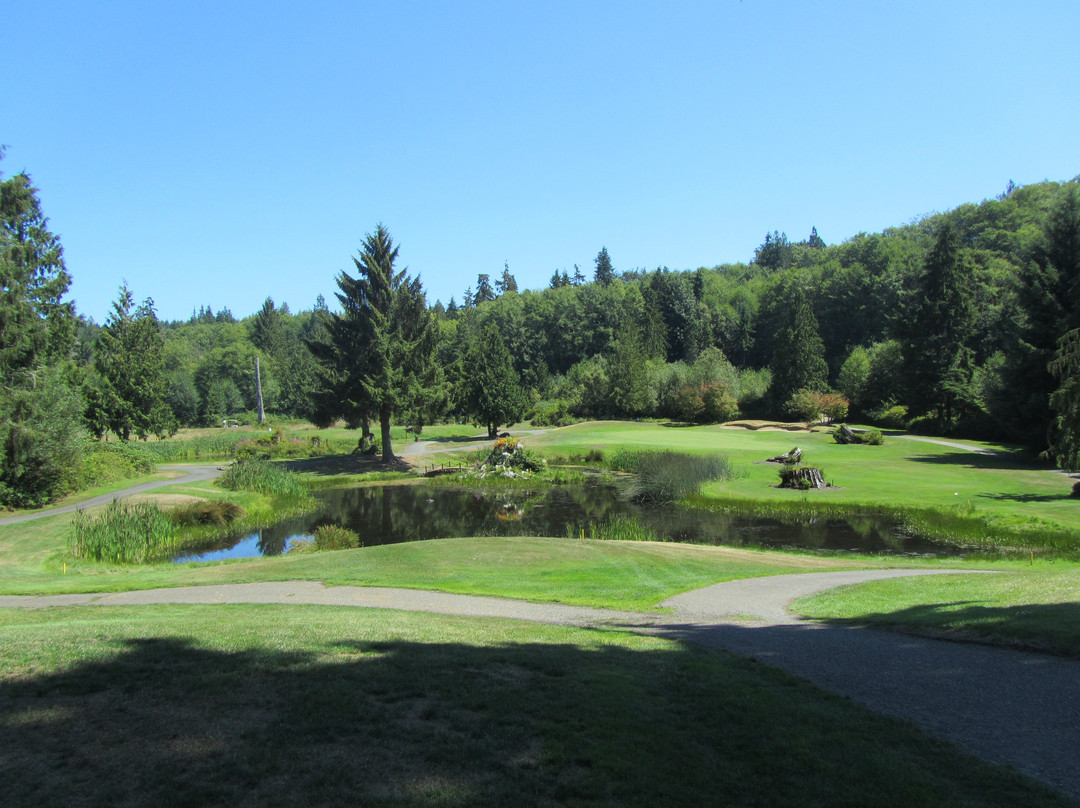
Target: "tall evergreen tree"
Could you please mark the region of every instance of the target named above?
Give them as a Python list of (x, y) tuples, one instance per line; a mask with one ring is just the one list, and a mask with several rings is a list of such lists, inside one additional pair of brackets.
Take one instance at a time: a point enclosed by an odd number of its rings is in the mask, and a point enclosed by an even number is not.
[(650, 392), (645, 352), (643, 346), (642, 329), (632, 317), (624, 317), (613, 342), (608, 368), (612, 414), (629, 417), (644, 415), (650, 408)]
[(775, 348), (772, 364), (772, 380), (771, 395), (775, 406), (782, 406), (800, 389), (823, 391), (828, 387), (828, 367), (824, 358), (824, 345), (820, 335), (817, 320), (803, 290), (797, 285), (792, 285), (789, 292), (788, 304), (789, 318), (788, 325), (782, 330), (774, 344)]
[(479, 273), (477, 279), (477, 287), (473, 297), (474, 306), (482, 303), (494, 300), (496, 296), (491, 284), (489, 275), (485, 273)]
[(324, 364), (326, 382), (321, 420), (325, 422), (328, 413), (325, 404), (336, 397), (340, 415), (354, 422), (377, 416), (380, 423), (383, 461), (394, 460), (390, 432), (392, 415), (410, 410), (417, 390), (423, 389), (435, 370), (433, 360), (438, 331), (437, 323), (429, 311), (419, 278), (409, 278), (406, 268), (398, 271), (393, 268), (399, 252), (386, 228), (380, 224), (366, 237), (358, 258), (352, 258), (359, 275), (354, 278), (342, 271), (337, 280), (340, 292), (336, 295), (343, 308), (343, 314), (330, 316), (326, 322), (329, 340), (311, 343), (312, 349)]
[(527, 402), (519, 376), (513, 367), (513, 360), (498, 330), (492, 324), (486, 324), (474, 335), (464, 360), (464, 384), (462, 405), (474, 424), (487, 427), (489, 437), (496, 438), (499, 426), (516, 423), (523, 415)]
[(595, 263), (596, 267), (594, 276), (594, 280), (601, 285), (606, 286), (610, 284), (615, 278), (615, 272), (608, 252), (605, 245), (600, 251), (595, 259)]
[(967, 251), (962, 248), (955, 228), (946, 220), (941, 226), (924, 266), (924, 270), (909, 308), (905, 338), (902, 342), (908, 403), (915, 413), (933, 412), (948, 424), (955, 416), (973, 411), (975, 403), (973, 354), (970, 344), (975, 325), (974, 294), (974, 265)]
[(518, 292), (518, 286), (516, 280), (509, 270), (508, 262), (504, 262), (504, 268), (500, 277), (495, 283), (495, 288), (498, 295), (502, 295), (508, 292)]
[(59, 240), (48, 228), (48, 219), (43, 215), (36, 189), (25, 173), (5, 179), (0, 174), (0, 505), (37, 506), (63, 492), (79, 463), (82, 401), (73, 388), (69, 356), (73, 348), (76, 324), (72, 303), (62, 301), (70, 283)]
[(164, 343), (152, 300), (148, 298), (135, 308), (133, 295), (125, 283), (113, 305), (113, 312), (101, 331), (95, 365), (100, 377), (100, 412), (104, 425), (125, 442), (134, 436), (144, 440), (151, 435), (162, 437), (172, 434), (177, 426), (169, 402), (170, 383), (165, 371)]
[(1049, 399), (1055, 417), (1050, 431), (1051, 443), (1050, 453), (1060, 467), (1072, 470), (1080, 469), (1080, 329), (1075, 329), (1066, 333), (1059, 341), (1058, 348), (1049, 368), (1060, 384)]
[(1080, 327), (1080, 187), (1074, 182), (1068, 184), (1062, 197), (1053, 210), (1046, 225), (1044, 237), (1022, 269), (1020, 276), (1019, 298), (1023, 313), (1023, 323), (1018, 342), (1008, 354), (1006, 372), (1006, 390), (1001, 415), (1017, 434), (1039, 450), (1046, 448), (1047, 433), (1051, 423), (1050, 395), (1058, 386), (1048, 369), (1062, 335)]

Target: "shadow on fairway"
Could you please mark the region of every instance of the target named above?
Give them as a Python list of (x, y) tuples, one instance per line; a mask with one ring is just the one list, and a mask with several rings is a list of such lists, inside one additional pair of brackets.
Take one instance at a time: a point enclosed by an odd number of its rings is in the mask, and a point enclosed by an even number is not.
[[(895, 627), (939, 637), (979, 642), (982, 637), (996, 645), (1006, 645), (1080, 660), (1080, 646), (1076, 639), (1080, 632), (1080, 602), (1041, 604), (1027, 604), (1009, 607), (987, 607), (976, 602), (958, 601), (949, 603), (918, 605), (890, 612), (878, 612), (850, 619), (821, 620), (825, 622), (842, 625), (867, 625), (873, 627)], [(1035, 636), (1038, 640), (1029, 639), (1026, 635)]]
[(954, 465), (980, 469), (1017, 470), (1050, 470), (1046, 466), (1033, 463), (1030, 458), (1019, 452), (1004, 454), (983, 454), (975, 452), (957, 451), (951, 451), (938, 454), (917, 455), (907, 458), (913, 462), (944, 465)]
[[(1060, 805), (1040, 786), (957, 753), (902, 723), (886, 719), (759, 664), (676, 644), (669, 650), (630, 650), (619, 645), (413, 643), (401, 641), (309, 643), (304, 651), (277, 650), (272, 639), (252, 649), (225, 652), (176, 637), (120, 640), (94, 636), (91, 647), (116, 649), (102, 660), (83, 662), (64, 672), (10, 676), (0, 684), (0, 768), (6, 804), (43, 807), (73, 804), (110, 806), (239, 805), (719, 805)], [(811, 631), (786, 626), (781, 629), (732, 629), (745, 633)], [(275, 631), (268, 619), (261, 633)]]

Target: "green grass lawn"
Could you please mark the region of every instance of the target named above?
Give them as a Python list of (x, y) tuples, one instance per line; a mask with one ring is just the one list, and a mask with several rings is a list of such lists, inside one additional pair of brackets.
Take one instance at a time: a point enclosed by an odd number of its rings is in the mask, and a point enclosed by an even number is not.
[[(689, 546), (584, 542), (561, 539), (464, 539), (202, 565), (160, 564), (134, 567), (78, 562), (64, 556), (69, 517), (61, 516), (18, 525), (0, 525), (0, 592), (8, 594), (101, 591), (209, 583), (302, 579), (347, 584), (415, 587), (625, 609), (648, 609), (671, 594), (731, 578), (845, 566), (876, 566), (964, 564), (1005, 571), (1008, 575), (964, 578), (962, 598), (945, 590), (941, 579), (911, 579), (879, 584), (880, 600), (853, 612), (822, 612), (822, 616), (904, 624), (933, 624), (934, 629), (974, 634), (972, 609), (937, 607), (937, 603), (975, 603), (999, 616), (995, 620), (980, 612), (977, 634), (1010, 640), (1023, 633), (1025, 642), (1067, 650), (1080, 642), (1077, 621), (1052, 618), (1077, 600), (1070, 565), (1039, 559), (1028, 569), (1016, 560), (996, 562), (926, 562), (892, 558), (822, 558), (807, 554), (747, 553)], [(1067, 498), (1071, 483), (1065, 476), (1033, 465), (1007, 447), (968, 443), (1009, 453), (1005, 458), (983, 456), (933, 444), (890, 438), (884, 447), (836, 445), (827, 434), (753, 431), (715, 427), (670, 427), (654, 423), (590, 422), (533, 436), (527, 444), (554, 456), (624, 447), (724, 453), (732, 459), (739, 477), (706, 486), (705, 501), (715, 505), (750, 502), (815, 507), (830, 503), (894, 511), (934, 508), (963, 517), (984, 517), (991, 526), (1055, 525), (1080, 540), (1080, 501)], [(800, 494), (775, 488), (776, 466), (759, 461), (801, 445), (807, 462), (821, 466), (841, 488)], [(205, 484), (170, 487), (167, 491), (194, 496), (226, 497), (221, 489)], [(256, 495), (228, 493), (254, 515), (266, 512), (267, 502)], [(475, 432), (467, 426), (430, 430), (447, 438)], [(1027, 604), (1048, 619), (1015, 619)], [(1032, 581), (1025, 587), (997, 583), (1015, 578)]]
[[(982, 455), (950, 447), (891, 436), (882, 447), (835, 444), (828, 432), (755, 431), (715, 426), (672, 427), (651, 423), (615, 422), (588, 422), (534, 436), (527, 444), (553, 454), (583, 453), (591, 449), (611, 451), (619, 447), (719, 453), (729, 456), (737, 476), (731, 480), (707, 484), (702, 491), (707, 498), (740, 502), (787, 503), (827, 508), (834, 503), (890, 511), (930, 509), (977, 519), (1006, 528), (1054, 527), (1075, 533), (1080, 548), (1080, 500), (1069, 498), (1073, 481), (1065, 475), (1036, 464), (1014, 447), (970, 441), (951, 441), (1003, 453), (1005, 457)], [(823, 469), (827, 481), (836, 486), (822, 491), (800, 492), (776, 488), (778, 464), (761, 462), (797, 446), (802, 447), (805, 464)]]
[(901, 722), (889, 720), (762, 665), (656, 638), (623, 633), (429, 615), (311, 606), (165, 606), (103, 609), (92, 607), (4, 612), (0, 619), (0, 764), (5, 804), (34, 806), (343, 805), (399, 806), (710, 805), (830, 806), (1046, 806), (1074, 804), (1023, 777), (964, 755)]
[(934, 576), (888, 580), (837, 589), (798, 600), (792, 607), (798, 613), (825, 620), (909, 630), (955, 638), (1017, 645), (1080, 658), (1080, 565), (1060, 562), (1026, 570), (1021, 567), (999, 575)]

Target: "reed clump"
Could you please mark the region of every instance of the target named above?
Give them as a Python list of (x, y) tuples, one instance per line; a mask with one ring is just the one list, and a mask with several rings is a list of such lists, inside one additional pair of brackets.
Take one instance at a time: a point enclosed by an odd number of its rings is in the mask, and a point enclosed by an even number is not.
[(626, 496), (632, 500), (657, 504), (676, 502), (698, 493), (702, 484), (710, 480), (728, 479), (733, 475), (730, 461), (724, 455), (692, 455), (668, 451), (640, 451), (618, 450), (609, 461), (609, 466), (615, 470), (629, 472), (636, 476), (626, 486)]
[(95, 515), (78, 509), (73, 517), (68, 549), (72, 557), (90, 560), (127, 564), (138, 564), (171, 556), (177, 551), (180, 528), (169, 515), (153, 503), (125, 503), (115, 500)]
[(567, 525), (567, 538), (585, 538), (590, 540), (611, 541), (664, 541), (662, 537), (650, 528), (641, 524), (635, 517), (623, 515), (616, 515), (602, 522), (590, 524), (585, 526), (577, 525)]
[(221, 487), (231, 490), (245, 490), (275, 496), (306, 498), (308, 494), (308, 489), (302, 480), (296, 475), (281, 467), (259, 458), (251, 458), (236, 461), (216, 481)]
[(317, 527), (314, 531), (314, 542), (316, 550), (332, 550), (353, 549), (363, 546), (358, 533), (341, 525), (335, 524), (328, 524)]

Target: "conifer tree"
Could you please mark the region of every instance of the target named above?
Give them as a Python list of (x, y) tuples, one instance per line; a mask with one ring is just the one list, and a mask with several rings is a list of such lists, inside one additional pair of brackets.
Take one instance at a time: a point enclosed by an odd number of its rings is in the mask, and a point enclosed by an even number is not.
[(48, 229), (48, 220), (42, 213), (37, 190), (24, 172), (4, 180), (0, 174), (0, 505), (37, 506), (63, 492), (81, 458), (81, 398), (72, 383), (69, 357), (74, 344), (76, 322), (72, 303), (62, 300), (70, 284), (59, 239)]
[(615, 272), (609, 255), (606, 247), (602, 247), (595, 260), (596, 270), (595, 268), (594, 280), (598, 283), (604, 286), (609, 285), (615, 278)]
[(464, 359), (463, 377), (464, 381), (463, 406), (474, 424), (486, 427), (490, 438), (496, 438), (499, 426), (516, 423), (522, 416), (527, 403), (520, 379), (513, 365), (513, 360), (497, 328), (490, 324), (486, 324), (474, 336)]
[(973, 353), (969, 343), (974, 332), (974, 266), (967, 252), (961, 248), (958, 233), (947, 220), (939, 230), (935, 243), (926, 260), (923, 273), (909, 309), (906, 333), (903, 343), (904, 374), (907, 385), (907, 402), (915, 413), (933, 412), (948, 424), (955, 416), (973, 410), (975, 395), (972, 382), (974, 370)]
[(100, 377), (99, 428), (104, 425), (125, 442), (133, 436), (143, 440), (152, 435), (162, 437), (172, 434), (176, 428), (176, 422), (168, 403), (169, 381), (165, 372), (164, 343), (152, 299), (148, 298), (136, 308), (131, 290), (123, 283), (109, 319), (101, 330), (95, 366)]
[(405, 268), (397, 272), (394, 266), (399, 251), (385, 227), (381, 223), (366, 237), (358, 258), (352, 258), (358, 274), (355, 278), (342, 271), (337, 280), (340, 292), (336, 295), (344, 310), (341, 315), (330, 315), (327, 324), (329, 339), (310, 345), (324, 365), (326, 383), (321, 421), (327, 421), (327, 404), (336, 400), (339, 414), (354, 422), (376, 417), (380, 424), (383, 460), (388, 463), (394, 459), (390, 435), (391, 419), (395, 413), (404, 413), (414, 406), (416, 392), (425, 388), (435, 372), (433, 360), (437, 337), (437, 324), (427, 307), (420, 279), (409, 277)]
[(796, 284), (790, 289), (787, 307), (789, 312), (788, 324), (777, 337), (772, 364), (772, 381), (771, 394), (775, 406), (782, 406), (800, 389), (823, 391), (827, 389), (828, 369), (824, 356), (824, 345), (820, 335), (817, 320), (803, 290)]

